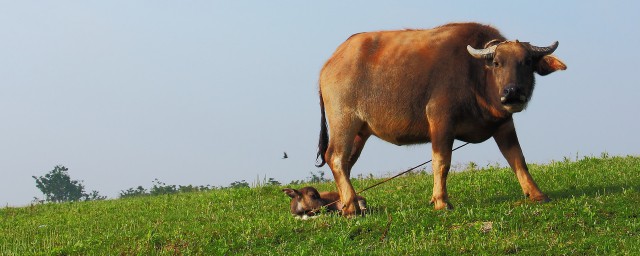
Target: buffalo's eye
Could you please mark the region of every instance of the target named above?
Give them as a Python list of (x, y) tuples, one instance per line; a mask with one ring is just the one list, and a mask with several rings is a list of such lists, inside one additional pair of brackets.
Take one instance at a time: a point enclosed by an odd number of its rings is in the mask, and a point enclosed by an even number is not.
[(493, 66), (495, 67), (499, 67), (500, 65), (501, 64), (497, 61), (493, 61)]

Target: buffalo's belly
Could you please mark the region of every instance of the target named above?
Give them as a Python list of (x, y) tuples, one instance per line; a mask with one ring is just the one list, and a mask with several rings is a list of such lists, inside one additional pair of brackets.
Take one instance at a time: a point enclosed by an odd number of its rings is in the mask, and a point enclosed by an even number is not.
[(424, 136), (420, 135), (392, 135), (382, 134), (384, 135), (376, 134), (372, 134), (375, 136), (385, 141), (399, 146), (408, 145), (421, 144), (428, 143), (430, 142), (430, 138), (425, 134)]
[[(404, 145), (409, 145), (429, 143), (431, 142), (431, 138), (428, 135), (428, 133), (420, 134), (379, 134), (373, 133), (373, 135), (383, 140), (388, 142), (399, 146)], [(465, 142), (474, 143), (479, 143), (483, 142), (487, 140), (493, 136), (493, 134), (488, 132), (475, 132), (471, 133), (458, 133), (454, 135), (455, 139)]]
[(421, 144), (430, 142), (427, 124), (403, 125), (392, 125), (378, 126), (369, 124), (369, 132), (373, 135), (383, 140), (396, 145), (404, 145)]
[[(429, 131), (429, 124), (425, 122), (424, 123), (409, 125), (389, 125), (389, 123), (383, 126), (377, 126), (368, 124), (368, 129), (371, 134), (383, 140), (396, 145), (405, 145), (422, 144), (431, 142)], [(485, 141), (492, 137), (496, 130), (494, 126), (477, 123), (468, 124), (457, 124), (452, 130), (454, 138), (461, 141), (473, 143), (480, 143)]]
[(492, 137), (493, 136), (480, 136), (476, 134), (464, 134), (460, 135), (457, 135), (456, 134), (455, 139), (465, 142), (474, 143), (480, 143), (485, 141)]
[(487, 140), (493, 136), (496, 130), (494, 126), (490, 125), (486, 125), (477, 123), (471, 124), (461, 124), (456, 127), (454, 137), (455, 135), (455, 139), (466, 142), (475, 143), (479, 143), (483, 142)]
[(406, 145), (419, 144), (428, 143), (430, 142), (430, 138), (426, 134), (422, 135), (407, 135), (399, 136), (395, 138), (395, 143), (393, 144), (400, 145)]

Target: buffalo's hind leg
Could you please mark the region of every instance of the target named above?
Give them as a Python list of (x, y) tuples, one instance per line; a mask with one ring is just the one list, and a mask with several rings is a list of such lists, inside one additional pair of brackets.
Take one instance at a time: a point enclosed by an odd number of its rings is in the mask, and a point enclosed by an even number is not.
[[(357, 134), (354, 140), (353, 145), (352, 151), (351, 155), (349, 159), (349, 170), (353, 170), (352, 169), (359, 157), (362, 151), (367, 140), (371, 134), (367, 132), (362, 131)], [(356, 198), (357, 200), (358, 210), (361, 215), (364, 216), (366, 208), (366, 203), (364, 200)]]
[(337, 186), (341, 201), (344, 206), (342, 210), (343, 216), (354, 216), (360, 212), (356, 199), (356, 194), (350, 181), (350, 174), (351, 168), (357, 159), (367, 139), (357, 135), (362, 126), (362, 122), (354, 120), (343, 120), (329, 121), (331, 134), (329, 137), (329, 143), (325, 158), (327, 163), (331, 169)]
[(353, 146), (351, 155), (349, 159), (349, 169), (351, 170), (355, 164), (359, 157), (363, 149), (366, 142), (370, 136), (371, 134), (368, 132), (364, 130), (364, 127), (356, 136), (353, 143)]

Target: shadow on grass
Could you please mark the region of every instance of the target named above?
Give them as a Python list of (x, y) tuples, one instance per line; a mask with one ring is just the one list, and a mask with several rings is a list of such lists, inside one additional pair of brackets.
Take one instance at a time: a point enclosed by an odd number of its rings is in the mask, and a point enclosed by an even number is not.
[[(637, 189), (627, 184), (613, 184), (609, 185), (603, 186), (565, 188), (547, 191), (543, 191), (552, 201), (582, 197), (582, 196), (591, 197), (606, 195), (621, 194), (626, 190)], [(490, 197), (485, 201), (489, 203), (518, 202), (524, 200), (529, 200), (523, 194), (510, 194)]]
[(553, 191), (549, 191), (547, 195), (552, 198), (563, 199), (567, 199), (575, 197), (579, 197), (583, 196), (590, 197), (615, 194), (622, 194), (626, 190), (634, 189), (631, 185), (631, 187), (627, 184), (610, 184), (612, 185), (600, 186), (587, 187), (571, 188), (566, 188)]

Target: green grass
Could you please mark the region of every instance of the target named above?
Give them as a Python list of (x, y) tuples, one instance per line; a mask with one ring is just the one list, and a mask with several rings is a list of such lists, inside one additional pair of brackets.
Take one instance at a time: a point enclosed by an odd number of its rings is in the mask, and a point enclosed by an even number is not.
[[(604, 154), (601, 158), (589, 157), (574, 162), (566, 160), (542, 165), (530, 165), (531, 172), (539, 185), (554, 201), (544, 204), (534, 204), (524, 199), (514, 174), (508, 168), (490, 167), (449, 174), (449, 197), (456, 208), (451, 211), (434, 211), (429, 203), (433, 176), (424, 173), (414, 174), (396, 179), (363, 194), (367, 198), (371, 212), (365, 217), (348, 219), (328, 214), (306, 221), (296, 220), (288, 214), (289, 198), (280, 191), (282, 187), (268, 186), (249, 189), (230, 189), (103, 201), (37, 205), (21, 208), (5, 208), (0, 210), (0, 255), (173, 255), (177, 254), (196, 255), (356, 255), (513, 254), (539, 255), (580, 254), (595, 255), (640, 255), (640, 157), (611, 157)], [(358, 189), (374, 183), (378, 179), (355, 179), (354, 186)], [(333, 189), (333, 183), (314, 184), (322, 191)]]

